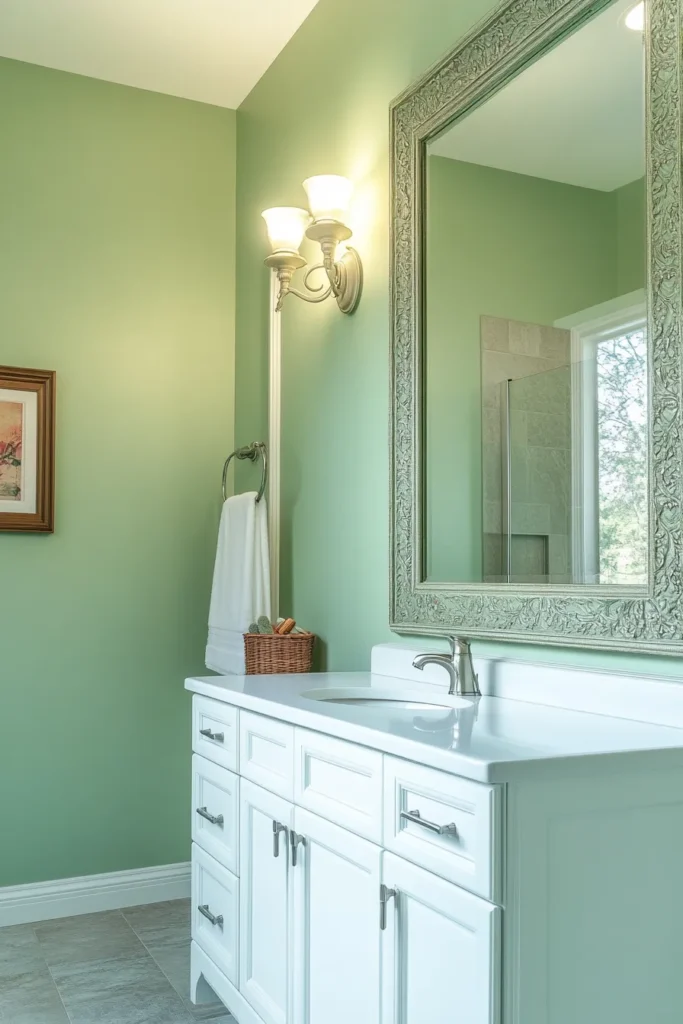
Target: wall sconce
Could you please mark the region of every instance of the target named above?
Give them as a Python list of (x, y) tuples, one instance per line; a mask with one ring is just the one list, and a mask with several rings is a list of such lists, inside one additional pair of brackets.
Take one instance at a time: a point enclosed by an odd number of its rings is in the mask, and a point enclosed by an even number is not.
[[(303, 183), (307, 194), (310, 211), (298, 208), (280, 207), (265, 210), (262, 214), (266, 224), (272, 252), (264, 261), (267, 266), (276, 269), (280, 288), (275, 311), (280, 311), (285, 297), (290, 293), (308, 302), (322, 302), (333, 294), (341, 311), (348, 314), (354, 312), (360, 299), (363, 276), (361, 259), (355, 249), (347, 247), (339, 254), (338, 245), (352, 237), (352, 232), (346, 223), (353, 187), (348, 179), (335, 175), (320, 175), (309, 178)], [(298, 252), (304, 236), (320, 244), (324, 261), (309, 268), (303, 278), (305, 293), (290, 286), (295, 270), (305, 267), (307, 262)], [(329, 284), (315, 287), (308, 284), (311, 274), (320, 269), (325, 271)]]

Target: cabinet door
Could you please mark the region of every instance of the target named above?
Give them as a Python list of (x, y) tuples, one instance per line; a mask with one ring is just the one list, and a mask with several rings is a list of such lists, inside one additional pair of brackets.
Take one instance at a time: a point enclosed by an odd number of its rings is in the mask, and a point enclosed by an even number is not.
[(293, 866), (290, 852), (290, 867), (293, 879), (294, 954), (293, 959), (293, 1020), (298, 1024), (378, 1024), (380, 1008), (380, 955), (379, 900), (381, 850), (373, 844), (296, 806), (293, 839), (304, 838), (297, 846), (297, 864)]
[(382, 1024), (423, 1024), (440, 1021), (461, 1021), (465, 1024), (497, 1024), (499, 1016), (500, 958), (500, 910), (491, 904), (391, 854), (384, 854), (382, 881), (391, 893), (387, 906), (386, 928), (382, 933)]
[[(288, 983), (290, 939), (289, 930), (290, 912), (288, 890), (289, 830), (293, 823), (293, 806), (285, 800), (243, 779), (240, 785), (240, 861), (242, 866), (240, 884), (240, 991), (266, 1024), (290, 1024)], [(286, 828), (279, 833), (275, 845), (274, 824)]]

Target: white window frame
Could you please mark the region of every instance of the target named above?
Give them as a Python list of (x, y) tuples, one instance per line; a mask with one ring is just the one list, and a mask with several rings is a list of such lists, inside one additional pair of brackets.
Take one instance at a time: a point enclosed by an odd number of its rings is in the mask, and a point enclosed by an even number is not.
[(644, 290), (639, 290), (555, 322), (554, 326), (571, 330), (571, 475), (572, 507), (571, 518), (572, 570), (574, 583), (600, 584), (599, 521), (599, 484), (596, 349), (601, 342), (646, 327), (647, 321)]

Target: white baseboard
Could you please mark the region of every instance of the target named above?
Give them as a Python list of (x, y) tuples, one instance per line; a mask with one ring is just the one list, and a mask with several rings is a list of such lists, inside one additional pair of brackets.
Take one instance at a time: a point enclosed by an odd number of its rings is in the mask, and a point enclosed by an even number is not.
[(191, 868), (189, 862), (117, 872), (0, 888), (0, 927), (17, 924), (27, 923), (190, 897)]

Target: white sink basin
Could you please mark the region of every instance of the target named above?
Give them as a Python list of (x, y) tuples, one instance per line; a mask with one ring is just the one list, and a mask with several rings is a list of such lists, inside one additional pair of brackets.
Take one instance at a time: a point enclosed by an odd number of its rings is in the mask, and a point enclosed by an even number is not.
[(458, 696), (426, 694), (418, 690), (392, 689), (394, 688), (347, 687), (314, 689), (301, 693), (302, 697), (312, 700), (348, 705), (355, 705), (369, 707), (397, 708), (416, 711), (443, 710), (448, 711), (469, 708), (473, 705), (470, 700)]

